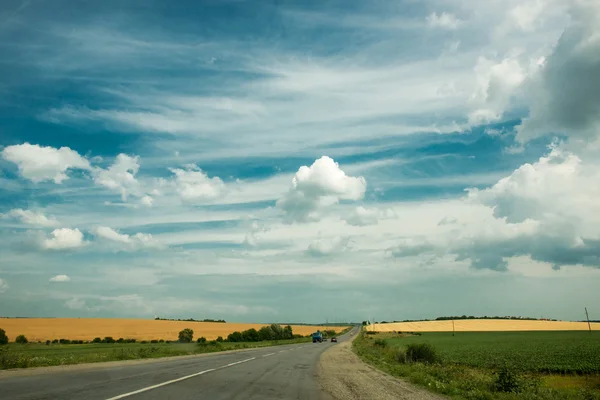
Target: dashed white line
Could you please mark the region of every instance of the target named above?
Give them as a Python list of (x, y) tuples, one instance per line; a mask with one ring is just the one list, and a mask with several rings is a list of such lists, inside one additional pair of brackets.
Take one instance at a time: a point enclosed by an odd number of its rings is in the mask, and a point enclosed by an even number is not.
[(270, 353), (262, 356), (263, 357), (268, 357), (273, 355), (277, 353)]
[(209, 369), (202, 371), (189, 375), (168, 381), (158, 384), (146, 387), (135, 391), (123, 394), (107, 399), (108, 400), (116, 400), (124, 398), (151, 390), (174, 383), (178, 382), (198, 376), (214, 371), (226, 368), (243, 363), (256, 359), (256, 356), (251, 358), (247, 359), (236, 362), (231, 363), (217, 368)]

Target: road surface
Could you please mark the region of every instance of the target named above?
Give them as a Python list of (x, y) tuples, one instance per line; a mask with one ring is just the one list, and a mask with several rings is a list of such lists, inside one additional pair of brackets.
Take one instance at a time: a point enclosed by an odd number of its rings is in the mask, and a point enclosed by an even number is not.
[[(321, 392), (316, 375), (318, 359), (323, 351), (338, 344), (325, 342), (316, 344), (310, 343), (278, 346), (227, 353), (217, 353), (186, 357), (127, 363), (110, 363), (31, 370), (3, 371), (0, 375), (0, 399), (24, 400), (45, 399), (109, 399), (113, 400), (122, 399), (134, 400), (145, 399), (212, 399), (328, 399), (327, 395)], [(352, 334), (345, 334), (339, 341), (349, 340)]]

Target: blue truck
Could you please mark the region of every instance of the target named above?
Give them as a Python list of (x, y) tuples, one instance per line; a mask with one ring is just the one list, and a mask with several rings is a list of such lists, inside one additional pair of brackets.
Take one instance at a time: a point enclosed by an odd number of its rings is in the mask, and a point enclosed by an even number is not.
[(323, 336), (320, 330), (317, 330), (317, 332), (313, 333), (312, 336), (313, 343), (317, 343), (317, 342), (321, 343), (323, 340)]

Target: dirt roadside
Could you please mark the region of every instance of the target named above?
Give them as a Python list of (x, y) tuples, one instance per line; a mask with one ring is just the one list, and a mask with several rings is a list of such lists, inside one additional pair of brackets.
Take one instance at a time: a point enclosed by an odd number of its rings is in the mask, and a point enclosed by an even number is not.
[(446, 398), (432, 393), (384, 373), (362, 362), (351, 350), (352, 341), (348, 340), (340, 343), (324, 352), (321, 356), (318, 366), (318, 375), (321, 389), (335, 400), (394, 400), (398, 399), (421, 400), (431, 400), (444, 399)]

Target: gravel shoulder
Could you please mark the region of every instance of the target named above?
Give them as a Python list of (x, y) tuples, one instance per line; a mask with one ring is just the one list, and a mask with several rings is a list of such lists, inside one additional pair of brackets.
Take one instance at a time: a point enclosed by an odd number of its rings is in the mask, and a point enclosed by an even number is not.
[(408, 399), (413, 400), (428, 400), (445, 399), (445, 397), (432, 393), (384, 373), (362, 362), (351, 350), (352, 340), (346, 340), (324, 352), (320, 358), (317, 371), (322, 390), (336, 400), (369, 400), (373, 399), (384, 400)]

